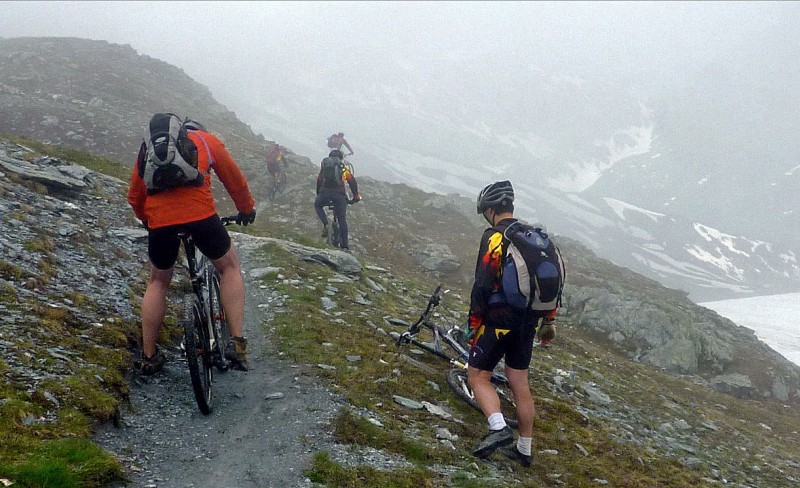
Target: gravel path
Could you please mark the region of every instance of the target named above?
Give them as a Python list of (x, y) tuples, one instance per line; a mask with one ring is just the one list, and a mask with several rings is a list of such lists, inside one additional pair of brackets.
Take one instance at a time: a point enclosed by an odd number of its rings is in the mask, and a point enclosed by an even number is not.
[[(272, 291), (249, 279), (245, 270), (247, 291), (245, 333), (249, 340), (251, 372), (231, 371), (215, 375), (213, 412), (208, 417), (201, 414), (195, 403), (185, 362), (178, 353), (169, 353), (165, 373), (152, 378), (136, 378), (131, 385), (132, 410), (124, 411), (120, 427), (105, 425), (96, 434), (95, 441), (120, 457), (131, 481), (127, 486), (160, 488), (212, 486), (222, 488), (307, 487), (313, 485), (303, 474), (314, 452), (333, 448), (333, 441), (328, 431), (329, 421), (341, 406), (341, 402), (329, 392), (315, 384), (313, 378), (303, 375), (298, 366), (279, 358), (269, 340), (269, 324), (274, 314), (271, 303)], [(256, 268), (249, 245), (238, 243), (244, 269)]]

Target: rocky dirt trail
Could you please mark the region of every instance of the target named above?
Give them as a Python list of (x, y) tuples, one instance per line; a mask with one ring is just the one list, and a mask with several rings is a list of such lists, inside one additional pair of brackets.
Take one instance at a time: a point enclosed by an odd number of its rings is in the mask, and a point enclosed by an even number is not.
[(131, 385), (130, 397), (132, 409), (123, 412), (120, 426), (105, 425), (96, 433), (96, 442), (120, 457), (131, 481), (127, 486), (160, 488), (213, 486), (221, 488), (274, 487), (305, 487), (313, 484), (303, 475), (314, 452), (332, 447), (333, 441), (327, 430), (329, 421), (341, 406), (341, 401), (301, 372), (300, 366), (279, 358), (269, 336), (269, 323), (274, 315), (273, 302), (279, 306), (281, 301), (273, 291), (252, 279), (248, 270), (259, 267), (251, 251), (253, 247), (238, 242), (247, 288), (245, 331), (251, 352), (251, 372), (231, 371), (215, 375), (214, 410), (206, 417), (196, 407), (186, 364), (178, 352), (170, 352), (165, 373), (152, 378), (135, 377)]

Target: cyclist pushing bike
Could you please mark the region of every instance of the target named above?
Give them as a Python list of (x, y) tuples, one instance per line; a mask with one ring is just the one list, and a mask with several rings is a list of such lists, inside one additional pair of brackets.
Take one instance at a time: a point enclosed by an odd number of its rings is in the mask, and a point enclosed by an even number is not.
[[(482, 234), (471, 295), (469, 319), (471, 349), (469, 356), (468, 380), (478, 404), (488, 421), (489, 430), (472, 452), (477, 457), (486, 458), (496, 450), (513, 442), (514, 436), (501, 411), (498, 396), (491, 382), (493, 371), (501, 359), (505, 358), (505, 373), (515, 400), (519, 435), (516, 445), (502, 451), (506, 456), (527, 467), (531, 465), (531, 444), (535, 407), (528, 380), (528, 374), (535, 335), (539, 321), (551, 323), (554, 319), (563, 286), (564, 271), (559, 252), (540, 229), (528, 226), (514, 218), (514, 190), (509, 180), (491, 183), (481, 191), (477, 200), (477, 210), (491, 226)], [(555, 264), (548, 262), (524, 269), (537, 279), (536, 297), (530, 286), (520, 308), (514, 288), (524, 288), (523, 280), (506, 281), (507, 273), (517, 274), (514, 278), (525, 276), (507, 266), (510, 259), (516, 264), (516, 256), (509, 254), (509, 248), (520, 255), (525, 254), (525, 265), (529, 264), (528, 249), (520, 239), (529, 239), (543, 246), (532, 254), (543, 257), (551, 250)], [(552, 329), (541, 340), (552, 340)]]
[[(347, 205), (361, 200), (358, 190), (357, 180), (344, 162), (344, 154), (338, 149), (333, 149), (322, 161), (316, 184), (316, 198), (314, 204), (316, 213), (323, 225), (322, 238), (328, 237), (328, 218), (323, 207), (327, 205), (333, 205), (335, 218), (339, 220), (340, 234), (340, 246), (344, 251), (349, 251), (348, 234), (348, 228), (346, 218)], [(345, 181), (349, 186), (354, 198), (348, 200), (345, 183)]]
[(152, 271), (142, 302), (142, 325), (143, 351), (141, 361), (141, 373), (151, 375), (163, 369), (165, 357), (158, 349), (156, 342), (165, 315), (167, 290), (171, 281), (181, 242), (179, 232), (191, 235), (198, 249), (211, 260), (220, 276), (220, 295), (231, 337), (225, 349), (225, 356), (236, 369), (247, 370), (247, 342), (243, 335), (244, 303), (244, 285), (237, 252), (217, 212), (211, 189), (211, 167), (232, 198), (238, 211), (236, 223), (244, 226), (255, 221), (255, 203), (243, 174), (220, 140), (198, 123), (189, 119), (183, 120), (171, 113), (157, 113), (151, 118), (132, 173), (128, 201), (137, 217), (148, 231), (148, 253)]

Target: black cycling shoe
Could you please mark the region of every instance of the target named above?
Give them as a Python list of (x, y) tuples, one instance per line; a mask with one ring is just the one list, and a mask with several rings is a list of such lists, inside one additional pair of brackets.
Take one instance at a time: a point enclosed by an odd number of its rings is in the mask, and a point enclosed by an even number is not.
[(524, 467), (530, 467), (532, 460), (532, 456), (523, 454), (518, 450), (516, 445), (510, 448), (501, 448), (500, 451), (501, 453), (510, 459), (517, 462)]
[(512, 429), (506, 425), (502, 430), (490, 430), (481, 440), (472, 452), (473, 455), (480, 458), (485, 458), (491, 455), (498, 448), (511, 444), (514, 440), (514, 435)]

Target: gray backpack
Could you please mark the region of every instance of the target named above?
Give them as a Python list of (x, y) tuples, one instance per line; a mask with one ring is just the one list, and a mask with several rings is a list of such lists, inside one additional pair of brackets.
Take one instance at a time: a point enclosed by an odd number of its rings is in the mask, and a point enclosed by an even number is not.
[(137, 162), (139, 174), (145, 183), (148, 195), (158, 193), (168, 189), (183, 186), (202, 186), (205, 175), (198, 170), (198, 155), (197, 147), (188, 136), (187, 120), (183, 122), (177, 115), (170, 113), (157, 113), (152, 117), (146, 130)]

